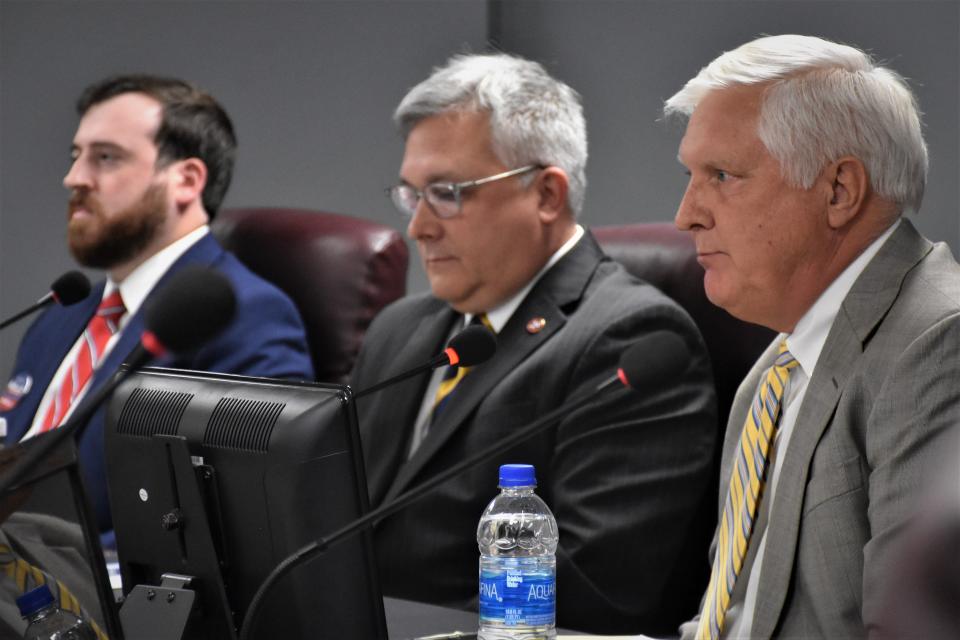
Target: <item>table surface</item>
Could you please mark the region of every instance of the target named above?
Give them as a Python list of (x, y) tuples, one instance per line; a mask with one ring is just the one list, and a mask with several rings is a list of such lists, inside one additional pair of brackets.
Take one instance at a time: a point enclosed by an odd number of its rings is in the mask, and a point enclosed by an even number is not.
[[(426, 636), (439, 636), (436, 640), (446, 636), (451, 639), (458, 638), (465, 640), (476, 638), (478, 624), (478, 613), (469, 611), (464, 611), (411, 601), (385, 597), (384, 604), (389, 640), (412, 640)], [(558, 635), (575, 635), (575, 632), (558, 629)], [(460, 632), (460, 637), (454, 634)]]

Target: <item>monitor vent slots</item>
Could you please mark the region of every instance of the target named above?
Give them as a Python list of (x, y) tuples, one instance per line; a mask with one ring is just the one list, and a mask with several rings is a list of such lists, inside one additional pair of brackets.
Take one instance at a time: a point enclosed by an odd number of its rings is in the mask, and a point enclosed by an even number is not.
[(271, 433), (286, 404), (228, 397), (220, 400), (211, 415), (204, 437), (204, 445), (263, 452), (267, 451)]
[(122, 410), (117, 426), (117, 432), (127, 435), (142, 437), (151, 437), (156, 434), (165, 435), (176, 435), (185, 409), (193, 397), (193, 394), (149, 388), (137, 388), (130, 395)]

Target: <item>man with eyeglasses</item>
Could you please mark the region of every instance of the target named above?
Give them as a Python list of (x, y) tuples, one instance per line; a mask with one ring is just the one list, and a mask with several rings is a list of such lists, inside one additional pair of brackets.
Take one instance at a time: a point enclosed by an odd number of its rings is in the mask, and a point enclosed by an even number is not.
[(417, 244), (432, 292), (405, 298), (382, 312), (370, 327), (352, 381), (360, 389), (427, 360), (468, 323), (481, 321), (498, 334), (495, 358), (455, 379), (445, 370), (428, 373), (364, 398), (358, 406), (371, 502), (380, 505), (573, 398), (589, 392), (616, 371), (619, 355), (639, 338), (653, 331), (675, 332), (689, 348), (674, 357), (692, 360), (685, 374), (659, 376), (639, 394), (620, 389), (567, 416), (557, 427), (521, 444), (506, 455), (468, 471), (377, 526), (375, 545), (386, 595), (465, 608), (476, 607), (478, 553), (474, 534), (482, 510), (496, 492), (497, 465), (513, 461), (536, 465), (539, 493), (551, 507), (559, 523), (557, 610), (559, 625), (599, 633), (663, 632), (696, 607), (696, 592), (687, 599), (670, 587), (671, 577), (690, 576), (688, 562), (701, 562), (706, 581), (706, 550), (685, 547), (687, 533), (708, 481), (716, 431), (715, 401), (705, 348), (689, 316), (657, 290), (634, 279), (603, 253), (590, 233), (577, 224), (585, 190), (586, 130), (578, 95), (535, 63), (506, 55), (458, 55), (407, 94), (394, 116), (406, 139), (399, 184), (388, 191), (408, 223), (407, 233)]

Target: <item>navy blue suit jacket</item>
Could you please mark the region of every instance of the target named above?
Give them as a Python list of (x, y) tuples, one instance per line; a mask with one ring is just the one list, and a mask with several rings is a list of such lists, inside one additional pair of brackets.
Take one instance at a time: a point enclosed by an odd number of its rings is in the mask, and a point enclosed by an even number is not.
[[(160, 279), (144, 304), (125, 326), (119, 339), (93, 377), (86, 396), (110, 379), (135, 348), (144, 329), (143, 311), (150, 299), (174, 273), (188, 265), (204, 265), (219, 269), (233, 284), (237, 299), (236, 317), (224, 332), (197, 351), (181, 357), (166, 356), (152, 363), (159, 366), (266, 377), (313, 380), (313, 372), (302, 321), (292, 301), (275, 287), (252, 273), (231, 254), (222, 248), (211, 234), (207, 234), (183, 254)], [(11, 379), (22, 382), (29, 377), (30, 387), (9, 410), (0, 413), (7, 424), (7, 444), (17, 443), (29, 429), (40, 402), (53, 376), (99, 305), (105, 284), (101, 281), (85, 300), (68, 307), (53, 305), (31, 325), (20, 344)], [(107, 492), (103, 440), (105, 411), (103, 407), (92, 418), (79, 442), (80, 468), (101, 530), (112, 529)]]

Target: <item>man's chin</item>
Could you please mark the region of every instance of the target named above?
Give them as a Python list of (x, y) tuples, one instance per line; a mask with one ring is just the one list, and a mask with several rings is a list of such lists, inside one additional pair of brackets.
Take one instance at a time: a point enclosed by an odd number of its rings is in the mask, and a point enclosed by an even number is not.
[(463, 305), (468, 304), (470, 296), (460, 287), (452, 286), (451, 283), (433, 280), (431, 282), (431, 292), (434, 297), (446, 303), (459, 312), (464, 313)]
[(118, 255), (119, 247), (107, 247), (101, 242), (92, 242), (87, 238), (68, 237), (68, 244), (69, 251), (78, 264), (84, 267), (103, 270), (108, 270), (122, 262), (127, 256)]
[(704, 289), (707, 299), (714, 305), (729, 311), (729, 306), (736, 302), (730, 293), (729, 288), (717, 275), (708, 270), (705, 274), (704, 279)]

